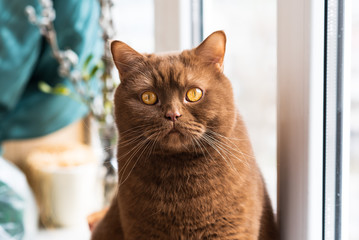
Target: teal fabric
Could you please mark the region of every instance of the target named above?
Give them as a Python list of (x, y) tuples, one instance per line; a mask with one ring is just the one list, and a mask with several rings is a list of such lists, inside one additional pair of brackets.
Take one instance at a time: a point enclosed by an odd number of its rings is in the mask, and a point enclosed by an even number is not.
[(11, 187), (1, 180), (0, 181), (0, 226), (1, 230), (0, 237), (7, 239), (22, 239), (24, 235), (25, 230), (23, 220), (24, 205), (24, 201), (19, 194), (14, 191)]
[(14, 165), (0, 156), (0, 240), (11, 240), (34, 239), (38, 226), (38, 213), (35, 199), (27, 182), (26, 177), (23, 172)]
[[(11, 139), (24, 139), (42, 136), (55, 131), (83, 117), (88, 111), (84, 105), (68, 97), (42, 93), (38, 88), (38, 81), (44, 81), (53, 86), (59, 83), (71, 86), (69, 80), (61, 78), (58, 74), (58, 64), (52, 56), (51, 49), (44, 38), (40, 34), (38, 28), (29, 23), (24, 10), (27, 5), (33, 5), (39, 13), (40, 7), (37, 0), (0, 0), (0, 123), (0, 142)], [(97, 0), (54, 0), (54, 8), (56, 12), (56, 17), (54, 24), (57, 33), (59, 48), (64, 49), (72, 49), (80, 56), (79, 69), (89, 54), (94, 54), (94, 62), (100, 59), (103, 49), (103, 43), (101, 39), (101, 33), (98, 22), (100, 10)], [(94, 83), (93, 88), (98, 89), (98, 84)]]

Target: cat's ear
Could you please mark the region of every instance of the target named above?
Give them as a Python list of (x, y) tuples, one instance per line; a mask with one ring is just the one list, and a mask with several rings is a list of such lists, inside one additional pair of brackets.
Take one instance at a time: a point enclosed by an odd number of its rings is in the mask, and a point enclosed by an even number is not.
[(133, 70), (134, 65), (138, 64), (139, 61), (143, 60), (143, 55), (142, 55), (123, 42), (115, 40), (110, 43), (110, 46), (113, 58), (115, 65), (117, 68), (121, 77), (123, 77), (129, 72), (132, 67)]
[(225, 53), (226, 43), (226, 36), (224, 32), (222, 31), (216, 31), (206, 38), (198, 47), (194, 49), (195, 54), (200, 57), (203, 61), (212, 64), (221, 71), (223, 71), (223, 62)]

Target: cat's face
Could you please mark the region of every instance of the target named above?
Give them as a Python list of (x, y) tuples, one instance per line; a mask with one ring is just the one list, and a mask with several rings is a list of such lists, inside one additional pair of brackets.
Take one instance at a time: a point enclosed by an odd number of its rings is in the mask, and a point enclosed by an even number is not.
[(233, 127), (235, 119), (232, 89), (229, 81), (222, 73), (222, 67), (225, 48), (225, 36), (223, 32), (215, 32), (210, 36), (197, 48), (177, 54), (159, 55), (143, 55), (138, 53), (125, 44), (117, 41), (113, 42), (111, 47), (115, 63), (120, 73), (121, 83), (115, 94), (115, 109), (116, 121), (120, 136), (126, 143), (141, 141), (145, 143), (153, 143), (153, 147), (158, 146), (163, 150), (172, 152), (191, 151), (200, 145), (205, 145), (209, 133), (218, 133), (224, 135)]

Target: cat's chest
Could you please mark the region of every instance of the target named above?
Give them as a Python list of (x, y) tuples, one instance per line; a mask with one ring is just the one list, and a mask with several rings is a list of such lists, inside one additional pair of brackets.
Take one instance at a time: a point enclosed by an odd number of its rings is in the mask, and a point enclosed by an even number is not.
[[(234, 189), (228, 179), (222, 178), (212, 169), (212, 171), (200, 174), (189, 174), (181, 176), (175, 175), (170, 175), (161, 178), (145, 179), (148, 181), (137, 181), (137, 187), (132, 186), (131, 194), (126, 197), (127, 204), (124, 204), (122, 208), (126, 211), (126, 218), (131, 220), (127, 223), (131, 226), (141, 225), (141, 227), (146, 226), (153, 231), (159, 234), (157, 239), (166, 239), (162, 236), (172, 236), (167, 239), (179, 239), (179, 234), (186, 234), (202, 236), (204, 229), (212, 228), (217, 233), (216, 224), (224, 219), (231, 219), (233, 213), (241, 211), (238, 208), (239, 192)], [(141, 230), (134, 227), (133, 232), (137, 232)], [(200, 239), (203, 237), (195, 237), (194, 239)], [(191, 239), (187, 237), (183, 239)]]
[[(173, 233), (193, 233), (197, 232), (201, 234), (200, 229), (205, 229), (214, 225), (224, 219), (230, 219), (232, 214), (236, 215), (240, 211), (238, 207), (243, 192), (240, 187), (240, 179), (237, 174), (227, 169), (227, 165), (220, 165), (220, 163), (201, 161), (186, 162), (189, 164), (168, 163), (155, 167), (140, 165), (134, 169), (126, 184), (120, 191), (119, 195), (121, 207), (124, 211), (124, 218), (128, 220), (128, 226), (138, 225), (140, 215), (141, 226), (147, 226), (152, 229), (155, 228), (161, 233), (168, 231), (165, 235)], [(140, 231), (136, 227), (133, 232)]]
[(143, 208), (143, 211), (162, 212), (170, 215), (173, 214), (184, 217), (188, 214), (198, 213), (200, 215), (204, 212), (210, 212), (221, 204), (221, 202), (228, 201), (233, 196), (237, 194), (238, 179), (230, 173), (223, 171), (223, 168), (217, 165), (203, 166), (194, 165), (166, 166), (162, 166), (162, 168), (148, 168), (144, 172), (142, 167), (134, 170), (125, 189), (126, 195), (126, 200), (132, 205), (137, 205), (136, 208)]
[[(226, 185), (230, 184), (231, 179), (229, 174), (225, 174), (226, 169), (218, 164), (209, 163), (202, 159), (189, 160), (185, 159), (183, 160), (175, 159), (178, 161), (174, 162), (169, 159), (163, 164), (159, 164), (156, 166), (147, 166), (145, 172), (142, 168), (138, 168), (134, 174), (139, 188), (151, 195), (152, 194), (166, 200), (172, 200), (172, 198), (181, 199), (196, 198), (222, 188)], [(189, 161), (185, 162), (177, 163), (180, 161)]]

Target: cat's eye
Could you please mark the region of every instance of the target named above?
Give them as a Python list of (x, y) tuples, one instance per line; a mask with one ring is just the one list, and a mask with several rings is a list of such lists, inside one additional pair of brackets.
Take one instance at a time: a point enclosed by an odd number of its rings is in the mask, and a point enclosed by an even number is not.
[(186, 94), (186, 100), (191, 102), (195, 102), (199, 101), (202, 97), (203, 95), (203, 91), (199, 88), (192, 88), (188, 90)]
[(143, 102), (144, 103), (148, 105), (152, 105), (156, 103), (157, 103), (157, 96), (154, 92), (150, 91), (145, 91), (147, 92), (142, 93), (141, 98)]

